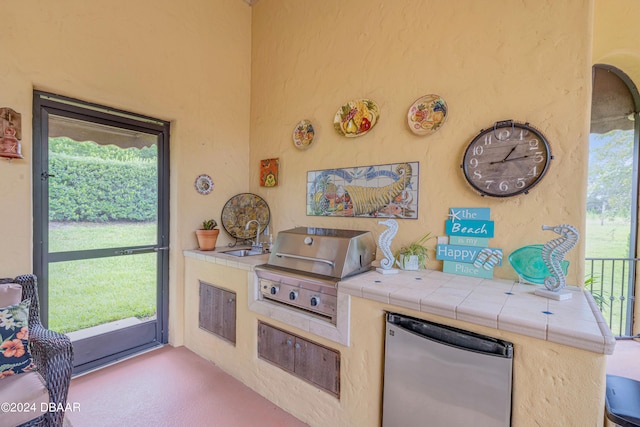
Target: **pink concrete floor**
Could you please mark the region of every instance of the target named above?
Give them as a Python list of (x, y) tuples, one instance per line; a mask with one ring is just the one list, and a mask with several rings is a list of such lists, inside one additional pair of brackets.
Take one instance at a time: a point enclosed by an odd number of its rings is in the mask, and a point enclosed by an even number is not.
[(255, 426), (266, 427), (301, 427), (306, 425), (256, 393), (208, 361), (183, 347), (166, 346), (158, 349), (73, 379), (71, 384), (68, 401), (80, 410), (66, 414), (73, 427), (152, 426), (190, 426), (235, 427)]
[[(302, 427), (306, 425), (282, 410), (209, 362), (183, 347), (166, 347), (143, 354), (72, 380), (68, 402), (76, 405), (80, 411), (66, 413), (73, 427), (150, 426), (190, 426), (235, 427), (255, 426), (266, 427)], [(640, 380), (640, 341), (618, 340), (613, 355), (607, 356), (607, 373)]]
[(607, 356), (607, 373), (614, 375), (631, 378), (640, 381), (640, 342), (632, 340), (617, 340), (613, 355)]

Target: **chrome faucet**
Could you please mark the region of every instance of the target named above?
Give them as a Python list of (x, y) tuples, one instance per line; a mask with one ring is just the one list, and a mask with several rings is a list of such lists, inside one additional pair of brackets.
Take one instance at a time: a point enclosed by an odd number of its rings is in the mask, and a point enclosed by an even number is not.
[(249, 225), (253, 222), (255, 222), (257, 226), (256, 231), (256, 236), (255, 240), (252, 244), (252, 250), (258, 250), (262, 252), (262, 245), (259, 241), (260, 231), (261, 226), (258, 220), (252, 219), (247, 222), (245, 226), (245, 230), (249, 230)]

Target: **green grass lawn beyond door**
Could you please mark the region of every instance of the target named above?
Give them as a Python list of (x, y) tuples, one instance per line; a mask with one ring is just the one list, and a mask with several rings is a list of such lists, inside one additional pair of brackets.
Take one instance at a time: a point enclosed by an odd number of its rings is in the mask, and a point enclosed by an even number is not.
[[(86, 260), (58, 262), (49, 264), (49, 328), (65, 333), (131, 317), (143, 319), (155, 316), (156, 310), (156, 265), (157, 253), (147, 253), (135, 255), (119, 256)], [(52, 224), (49, 231), (50, 252), (56, 252), (124, 246), (150, 245), (156, 242), (156, 223), (122, 223), (102, 225), (83, 223)]]
[(629, 257), (630, 221), (624, 218), (608, 219), (602, 223), (598, 217), (592, 215), (587, 217), (585, 239), (586, 246), (585, 253), (585, 258), (593, 258), (622, 259), (614, 262), (609, 260), (603, 261), (585, 262), (585, 274), (587, 279), (593, 274), (592, 281), (587, 288), (592, 287), (592, 293), (614, 335), (618, 336), (625, 335), (629, 297), (629, 261), (622, 261)]

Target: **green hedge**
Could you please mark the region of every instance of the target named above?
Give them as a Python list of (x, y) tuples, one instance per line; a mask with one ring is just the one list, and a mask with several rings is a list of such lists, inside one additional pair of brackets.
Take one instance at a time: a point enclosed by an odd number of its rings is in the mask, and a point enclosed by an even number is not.
[(54, 221), (82, 221), (95, 222), (118, 221), (148, 221), (157, 219), (157, 163), (152, 161), (134, 161), (104, 160), (94, 157), (80, 157), (57, 153), (50, 153), (49, 169), (55, 176), (49, 179), (49, 220)]

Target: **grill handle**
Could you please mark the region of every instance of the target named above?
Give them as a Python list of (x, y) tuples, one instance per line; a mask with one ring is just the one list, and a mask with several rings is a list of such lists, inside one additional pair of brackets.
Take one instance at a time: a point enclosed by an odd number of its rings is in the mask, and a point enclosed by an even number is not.
[(275, 255), (278, 257), (282, 257), (289, 258), (298, 259), (307, 261), (324, 263), (329, 265), (333, 268), (335, 264), (333, 261), (324, 259), (304, 256), (292, 254), (289, 254), (277, 252)]

